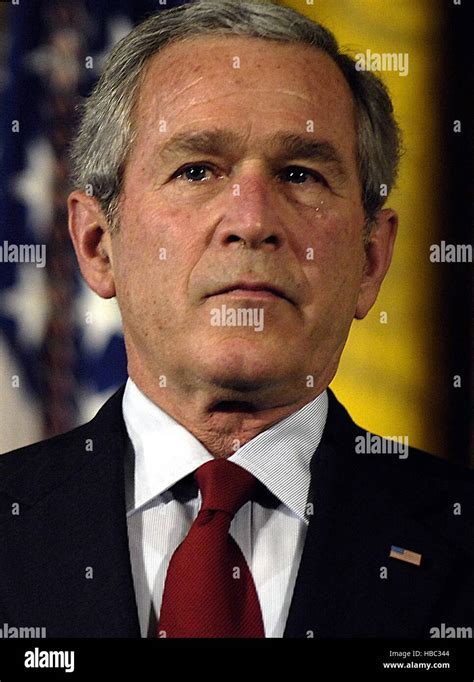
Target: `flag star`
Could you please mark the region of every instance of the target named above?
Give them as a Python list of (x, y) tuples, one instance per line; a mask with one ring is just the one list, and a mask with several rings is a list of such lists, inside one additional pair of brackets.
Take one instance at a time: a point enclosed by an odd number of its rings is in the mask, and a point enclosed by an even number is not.
[(107, 24), (107, 29), (108, 39), (103, 51), (94, 56), (94, 67), (93, 71), (98, 75), (102, 72), (106, 59), (110, 53), (112, 47), (129, 33), (133, 28), (132, 22), (125, 16), (113, 16)]
[(43, 339), (49, 310), (49, 305), (46, 290), (45, 272), (43, 268), (39, 268), (33, 263), (23, 263), (18, 265), (17, 270), (18, 279), (14, 286), (4, 291), (0, 308), (4, 314), (14, 319), (17, 324), (19, 342), (28, 347), (39, 347)]
[(35, 233), (38, 241), (44, 239), (47, 229), (51, 222), (53, 213), (52, 194), (52, 189), (54, 173), (54, 155), (50, 143), (44, 138), (38, 138), (29, 144), (27, 150), (27, 162), (23, 171), (15, 176), (13, 180), (13, 191), (16, 197), (25, 203), (27, 210), (28, 221)]
[(83, 342), (85, 349), (96, 354), (102, 353), (106, 348), (111, 338), (117, 334), (122, 335), (122, 324), (119, 309), (115, 299), (102, 299), (90, 289), (81, 280), (81, 291), (77, 303), (78, 322), (83, 334)]

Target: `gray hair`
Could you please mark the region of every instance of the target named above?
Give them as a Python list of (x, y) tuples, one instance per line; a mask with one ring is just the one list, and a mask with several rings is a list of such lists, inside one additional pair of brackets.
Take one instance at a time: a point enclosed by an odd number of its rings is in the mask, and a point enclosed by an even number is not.
[[(89, 190), (97, 198), (106, 217), (111, 231), (118, 228), (118, 211), (126, 162), (136, 135), (133, 112), (146, 71), (147, 61), (155, 54), (171, 43), (201, 35), (234, 35), (310, 45), (328, 55), (341, 70), (352, 92), (356, 115), (358, 169), (366, 221), (369, 230), (395, 181), (400, 155), (401, 135), (394, 117), (391, 99), (383, 82), (371, 72), (355, 69), (355, 59), (340, 51), (337, 41), (329, 30), (294, 10), (263, 0), (196, 0), (186, 4), (154, 14), (138, 25), (114, 47), (107, 60), (104, 71), (91, 94), (82, 105), (82, 113), (78, 133), (71, 147), (72, 172), (71, 177), (73, 187)], [(386, 185), (387, 192), (381, 192), (381, 185)]]

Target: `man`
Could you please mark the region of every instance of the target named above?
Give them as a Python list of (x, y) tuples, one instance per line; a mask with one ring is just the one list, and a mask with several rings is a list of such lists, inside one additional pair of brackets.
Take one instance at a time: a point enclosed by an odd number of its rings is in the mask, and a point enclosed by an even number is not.
[(464, 628), (474, 626), (474, 587), (472, 533), (472, 476), (413, 448), (407, 454), (362, 454), (357, 446), (367, 433), (356, 427), (329, 389), (353, 319), (362, 319), (373, 305), (391, 260), (397, 225), (396, 212), (384, 207), (379, 185), (394, 185), (400, 141), (387, 91), (373, 74), (358, 71), (324, 28), (289, 9), (266, 3), (202, 0), (150, 17), (113, 50), (101, 80), (86, 104), (73, 152), (75, 188), (69, 198), (69, 228), (83, 276), (99, 297), (117, 297), (122, 316), (130, 379), (88, 425), (0, 458), (2, 525), (0, 615), (9, 625), (45, 626), (47, 636), (134, 637), (426, 637), (442, 623)]

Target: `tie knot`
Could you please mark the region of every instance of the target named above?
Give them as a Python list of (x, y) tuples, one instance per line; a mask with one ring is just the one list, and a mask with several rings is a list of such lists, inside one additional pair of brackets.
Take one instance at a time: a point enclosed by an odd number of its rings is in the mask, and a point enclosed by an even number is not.
[(202, 505), (201, 510), (218, 510), (226, 512), (233, 516), (251, 497), (258, 483), (257, 479), (250, 473), (241, 467), (226, 459), (215, 459), (200, 466), (194, 475), (202, 496)]

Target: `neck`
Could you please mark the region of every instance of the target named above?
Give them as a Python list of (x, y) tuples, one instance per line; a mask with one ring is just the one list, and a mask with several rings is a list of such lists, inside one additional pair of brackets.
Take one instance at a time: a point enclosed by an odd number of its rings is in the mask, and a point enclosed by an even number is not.
[(153, 402), (165, 411), (195, 436), (215, 458), (225, 458), (263, 431), (295, 412), (315, 398), (325, 389), (329, 382), (318, 382), (318, 386), (307, 390), (304, 394), (288, 387), (254, 389), (244, 395), (232, 389), (213, 386), (195, 388), (179, 386), (159, 388), (157, 381), (151, 381), (139, 373), (134, 372), (129, 368), (130, 376), (139, 389)]

